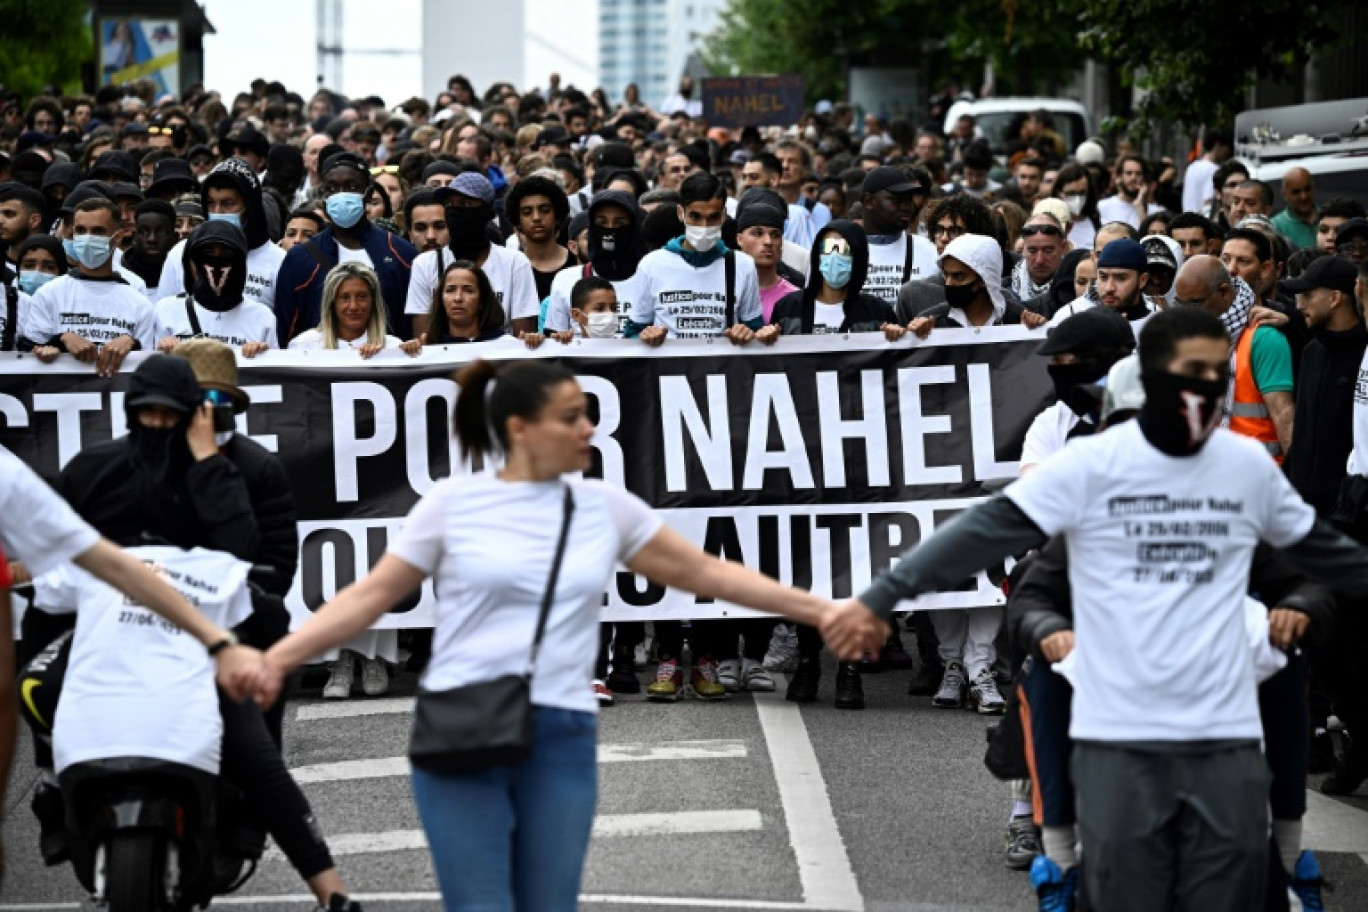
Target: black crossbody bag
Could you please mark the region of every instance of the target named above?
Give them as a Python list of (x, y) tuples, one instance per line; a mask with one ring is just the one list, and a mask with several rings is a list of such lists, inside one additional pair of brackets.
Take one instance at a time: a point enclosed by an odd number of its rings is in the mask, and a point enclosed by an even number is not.
[(529, 687), (551, 608), (564, 555), (574, 504), (568, 484), (565, 489), (562, 523), (547, 585), (542, 598), (527, 671), (442, 691), (419, 691), (413, 723), (409, 754), (413, 766), (426, 771), (446, 774), (472, 772), (492, 766), (515, 764), (530, 756), (532, 745), (532, 706)]

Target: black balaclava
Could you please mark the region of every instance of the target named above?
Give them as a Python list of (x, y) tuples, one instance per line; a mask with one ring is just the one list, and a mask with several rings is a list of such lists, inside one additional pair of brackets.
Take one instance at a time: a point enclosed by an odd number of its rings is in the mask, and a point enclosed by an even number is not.
[[(619, 281), (629, 278), (635, 273), (642, 256), (642, 249), (640, 232), (641, 214), (635, 198), (626, 191), (604, 190), (594, 196), (588, 208), (588, 256), (596, 274), (611, 281)], [(594, 226), (593, 219), (596, 210), (608, 204), (620, 206), (628, 213), (630, 221), (627, 226), (615, 229), (607, 229)]]
[(1138, 419), (1145, 437), (1152, 445), (1169, 456), (1184, 457), (1193, 455), (1200, 451), (1222, 420), (1229, 383), (1222, 380), (1213, 381), (1177, 375), (1162, 371), (1142, 371), (1141, 380), (1147, 396)]
[[(195, 228), (187, 240), (185, 250), (185, 272), (188, 281), (193, 269), (194, 281), (192, 291), (195, 301), (210, 311), (225, 312), (239, 305), (243, 300), (247, 274), (247, 250), (245, 237), (239, 229), (229, 222), (206, 222)], [(210, 245), (220, 245), (228, 249), (229, 254), (210, 254)]]
[[(171, 480), (173, 475), (189, 464), (190, 454), (186, 433), (191, 417), (202, 401), (203, 395), (188, 360), (155, 353), (143, 361), (133, 373), (125, 400), (130, 461), (136, 470), (146, 473), (159, 483)], [(137, 411), (147, 405), (162, 405), (180, 412), (184, 417), (171, 428), (148, 428), (138, 420)]]

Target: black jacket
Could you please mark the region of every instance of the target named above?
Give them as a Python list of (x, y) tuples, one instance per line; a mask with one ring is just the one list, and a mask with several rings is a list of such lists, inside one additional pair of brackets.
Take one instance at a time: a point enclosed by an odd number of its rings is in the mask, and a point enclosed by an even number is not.
[[(949, 303), (941, 303), (922, 312), (919, 316), (931, 318), (933, 322), (933, 328), (962, 328), (961, 324), (950, 318), (949, 314), (951, 309)], [(1024, 310), (1022, 305), (1004, 295), (1005, 308), (999, 323), (990, 325), (1016, 325), (1021, 323)]]
[(1346, 474), (1347, 458), (1353, 446), (1352, 411), (1358, 374), (1368, 339), (1368, 331), (1359, 323), (1343, 332), (1320, 332), (1304, 347), (1297, 389), (1292, 446), (1283, 467), (1291, 484), (1322, 518), (1329, 516), (1335, 505), (1341, 482)]
[(188, 453), (168, 482), (160, 482), (134, 466), (126, 438), (84, 448), (63, 470), (55, 486), (76, 511), (100, 533), (122, 547), (144, 543), (151, 537), (185, 549), (196, 547), (225, 551), (255, 566), (250, 580), (267, 592), (283, 598), (291, 586), (298, 560), (297, 518), (290, 485), (279, 459), (251, 440), (237, 434), (215, 456), (189, 465)]
[[(1072, 605), (1068, 574), (1066, 538), (1056, 535), (1029, 559), (1029, 565), (1020, 573), (1013, 573), (1014, 583), (1007, 604), (1008, 634), (1019, 662), (1029, 653), (1040, 657), (1039, 642), (1056, 632), (1072, 628)], [(1268, 606), (1300, 609), (1311, 619), (1307, 637), (1313, 641), (1324, 641), (1332, 626), (1335, 601), (1332, 590), (1313, 582), (1278, 551), (1265, 543), (1259, 543), (1254, 553), (1251, 566), (1250, 591)]]
[[(846, 317), (837, 332), (872, 332), (895, 319), (892, 307), (881, 299), (861, 291), (868, 273), (869, 251), (867, 236), (858, 224), (844, 219), (831, 221), (820, 233), (836, 232), (848, 242), (852, 262), (851, 274), (845, 289), (844, 309)], [(792, 292), (776, 303), (769, 322), (780, 327), (782, 335), (812, 334), (815, 326), (816, 298), (824, 284), (820, 266), (822, 254), (819, 244), (813, 243), (810, 254), (810, 267), (806, 285), (798, 291)]]

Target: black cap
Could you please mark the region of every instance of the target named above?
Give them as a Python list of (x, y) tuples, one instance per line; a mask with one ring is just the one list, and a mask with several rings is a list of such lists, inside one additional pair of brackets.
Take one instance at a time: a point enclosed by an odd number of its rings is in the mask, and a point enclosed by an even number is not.
[(109, 185), (113, 199), (116, 201), (123, 199), (134, 199), (140, 202), (145, 198), (143, 193), (137, 184), (124, 182), (116, 182)]
[(258, 131), (249, 127), (231, 132), (221, 145), (233, 150), (247, 150), (264, 157), (268, 154), (270, 144), (266, 137)]
[(336, 168), (343, 167), (353, 168), (369, 178), (369, 169), (364, 160), (358, 155), (352, 152), (342, 151), (331, 155), (325, 160), (319, 170), (320, 178)]
[(1057, 325), (1037, 350), (1038, 355), (1047, 356), (1065, 353), (1077, 353), (1089, 351), (1123, 350), (1132, 352), (1136, 345), (1134, 333), (1128, 321), (1120, 313), (1106, 306), (1096, 306), (1070, 316)]
[(565, 128), (558, 126), (553, 126), (541, 130), (532, 145), (534, 150), (547, 146), (570, 146), (571, 139)]
[(1336, 256), (1324, 256), (1313, 260), (1299, 277), (1280, 280), (1278, 285), (1281, 290), (1294, 294), (1306, 292), (1318, 288), (1339, 291), (1348, 295), (1354, 295), (1358, 276), (1358, 269), (1349, 260)]
[(1157, 266), (1166, 267), (1171, 270), (1177, 270), (1177, 260), (1172, 250), (1161, 239), (1154, 237), (1143, 241), (1142, 245), (1145, 251), (1147, 266), (1152, 269)]
[(172, 158), (159, 161), (154, 165), (153, 180), (147, 189), (148, 196), (158, 197), (168, 194), (175, 194), (198, 191), (200, 186), (187, 161), (182, 159)]
[(193, 413), (203, 400), (203, 395), (190, 363), (183, 359), (155, 353), (142, 362), (133, 373), (124, 402), (126, 410), (131, 411), (139, 408), (156, 405), (164, 406), (188, 415)]
[(131, 154), (120, 151), (108, 151), (101, 154), (90, 169), (89, 175), (112, 175), (117, 181), (136, 184), (139, 178), (139, 165), (137, 161)]
[(136, 135), (140, 134), (145, 135), (149, 133), (148, 125), (144, 123), (136, 121), (131, 121), (122, 128), (121, 132), (123, 136)]
[(1336, 233), (1336, 244), (1341, 243), (1348, 239), (1351, 235), (1358, 234), (1368, 236), (1368, 219), (1361, 217), (1355, 217), (1346, 221), (1339, 226)]
[(861, 190), (862, 194), (871, 194), (881, 191), (887, 191), (894, 194), (906, 194), (925, 189), (918, 184), (910, 180), (902, 170), (893, 166), (879, 166), (868, 172), (863, 181)]

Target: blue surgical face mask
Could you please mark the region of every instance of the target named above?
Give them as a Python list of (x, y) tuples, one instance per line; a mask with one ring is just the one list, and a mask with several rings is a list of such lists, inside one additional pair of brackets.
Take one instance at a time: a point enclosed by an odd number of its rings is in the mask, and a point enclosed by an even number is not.
[(69, 238), (67, 239), (63, 239), (62, 243), (65, 256), (67, 257), (68, 262), (75, 262), (76, 258), (74, 240)]
[(113, 250), (111, 238), (102, 236), (88, 234), (75, 237), (73, 241), (73, 254), (76, 261), (83, 267), (90, 270), (96, 270), (101, 268), (109, 261)]
[(58, 276), (36, 270), (32, 271), (20, 271), (18, 283), (21, 290), (28, 295), (33, 295), (40, 288)]
[(325, 209), (330, 220), (340, 228), (348, 229), (358, 224), (364, 213), (364, 201), (362, 193), (350, 192), (335, 192), (325, 200)]
[(221, 221), (229, 223), (240, 229), (242, 228), (241, 217), (241, 213), (213, 213), (208, 215), (208, 221)]
[(853, 260), (851, 256), (835, 252), (822, 254), (819, 261), (820, 272), (825, 282), (831, 287), (837, 289), (844, 288), (850, 281), (853, 269)]

